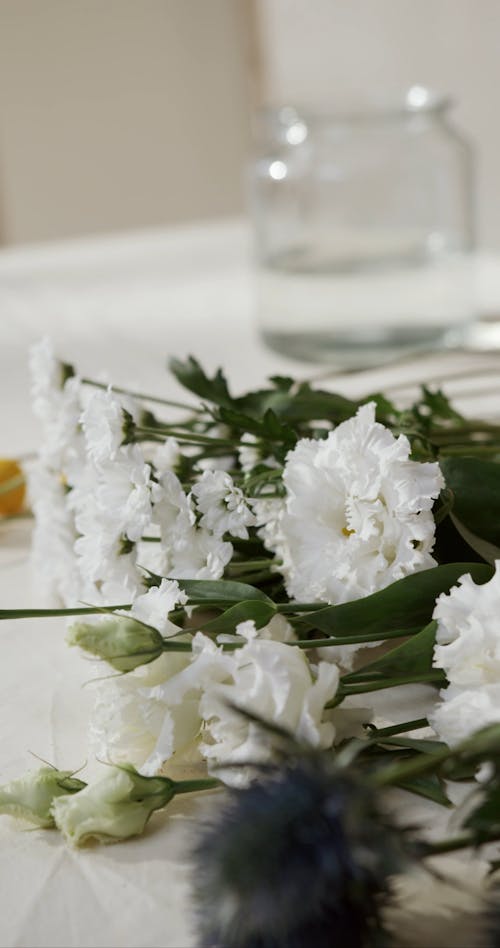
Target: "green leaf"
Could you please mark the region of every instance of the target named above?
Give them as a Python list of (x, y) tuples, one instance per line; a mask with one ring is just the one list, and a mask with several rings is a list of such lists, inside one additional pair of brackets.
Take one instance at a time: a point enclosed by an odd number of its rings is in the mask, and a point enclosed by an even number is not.
[(381, 744), (404, 748), (422, 753), (431, 754), (441, 754), (446, 747), (445, 743), (438, 740), (395, 737), (380, 740)]
[(276, 413), (283, 419), (291, 423), (297, 423), (318, 420), (328, 420), (335, 424), (339, 423), (350, 418), (356, 413), (359, 403), (338, 394), (312, 388), (308, 383), (303, 383), (294, 396), (289, 399), (288, 403), (284, 403), (282, 409), (275, 408)]
[[(342, 677), (345, 683), (354, 683), (359, 680), (364, 682), (374, 678), (385, 677), (389, 678), (402, 676), (424, 674), (432, 669), (433, 654), (437, 624), (433, 619), (425, 628), (402, 644), (388, 652), (381, 658), (364, 666), (358, 671)], [(447, 681), (443, 672), (443, 684)]]
[(261, 419), (256, 419), (245, 413), (221, 406), (217, 412), (216, 418), (229, 426), (243, 432), (248, 432), (264, 440), (275, 442), (282, 442), (288, 447), (293, 447), (297, 440), (297, 435), (289, 425), (282, 424), (273, 410), (268, 408)]
[[(178, 579), (179, 586), (188, 596), (191, 604), (223, 605), (227, 603), (240, 603), (250, 600), (259, 600), (272, 605), (274, 610), (274, 603), (262, 590), (242, 582), (222, 580), (214, 581)], [(162, 577), (156, 577), (159, 586)]]
[(439, 778), (436, 774), (418, 776), (396, 783), (396, 786), (415, 794), (423, 797), (441, 805), (448, 807), (452, 807), (452, 802), (444, 791), (443, 786)]
[(500, 829), (500, 787), (496, 781), (491, 787), (486, 786), (481, 793), (481, 802), (466, 819), (464, 826), (471, 829), (476, 832), (480, 837), (483, 832), (487, 834)]
[(276, 613), (276, 608), (272, 602), (267, 602), (259, 600), (245, 600), (232, 606), (219, 616), (211, 620), (202, 626), (201, 630), (206, 633), (233, 633), (239, 623), (249, 620), (253, 620), (257, 629), (260, 629), (268, 623)]
[(497, 559), (500, 559), (500, 547), (478, 536), (470, 530), (451, 512), (450, 517), (456, 529), (465, 542), (488, 563), (494, 566)]
[(201, 398), (216, 404), (230, 407), (234, 403), (228, 388), (226, 379), (220, 367), (212, 379), (206, 375), (200, 364), (192, 355), (184, 361), (173, 357), (169, 362), (169, 369), (181, 385)]
[(414, 634), (430, 621), (438, 594), (449, 590), (463, 574), (470, 573), (476, 583), (485, 583), (493, 576), (493, 568), (483, 563), (464, 563), (442, 565), (410, 575), (371, 595), (361, 599), (335, 606), (329, 606), (314, 612), (308, 612), (305, 620), (308, 624), (328, 635), (343, 636), (376, 633), (383, 639), (386, 632), (401, 631), (401, 635)]
[(469, 457), (458, 456), (442, 458), (440, 464), (447, 486), (453, 491), (454, 497), (453, 514), (464, 527), (477, 537), (487, 541), (495, 546), (500, 548), (500, 465), (492, 461)]
[(449, 399), (441, 389), (432, 390), (422, 384), (422, 397), (419, 407), (424, 406), (429, 409), (431, 417), (442, 419), (463, 422), (464, 418), (453, 407)]

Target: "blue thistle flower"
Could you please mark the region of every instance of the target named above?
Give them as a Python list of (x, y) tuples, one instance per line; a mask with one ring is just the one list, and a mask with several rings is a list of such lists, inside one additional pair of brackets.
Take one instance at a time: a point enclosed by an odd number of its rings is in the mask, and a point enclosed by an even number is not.
[(230, 790), (228, 803), (201, 832), (196, 848), (194, 883), (201, 945), (229, 948), (363, 948), (386, 943), (381, 921), (381, 910), (390, 893), (390, 877), (402, 868), (410, 853), (407, 832), (392, 826), (381, 812), (373, 786), (363, 781), (352, 771), (336, 767), (325, 755), (309, 754), (287, 762), (282, 768), (268, 768), (246, 789)]

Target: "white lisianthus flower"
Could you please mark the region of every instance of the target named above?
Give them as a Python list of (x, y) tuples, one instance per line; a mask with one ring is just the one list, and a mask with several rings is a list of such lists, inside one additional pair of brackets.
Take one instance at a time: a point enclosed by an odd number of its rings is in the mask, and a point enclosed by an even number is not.
[[(325, 748), (332, 745), (335, 735), (334, 725), (325, 719), (325, 706), (336, 694), (340, 674), (336, 666), (321, 662), (313, 675), (313, 669), (302, 651), (284, 643), (251, 636), (245, 647), (223, 656), (229, 673), (227, 682), (205, 685), (200, 702), (201, 717), (205, 720), (204, 739), (199, 749), (208, 762), (209, 768), (229, 785), (241, 786), (247, 783), (251, 775), (246, 765), (273, 759), (272, 743), (265, 731), (230, 706), (236, 705), (255, 713), (265, 720), (280, 726), (313, 747)], [(242, 763), (242, 767), (224, 769), (224, 764)]]
[(122, 398), (114, 393), (110, 387), (105, 391), (96, 391), (91, 395), (85, 408), (81, 415), (80, 420), (84, 433), (86, 446), (89, 457), (96, 463), (105, 462), (113, 460), (119, 448), (127, 439), (132, 420), (124, 410)]
[(297, 637), (293, 628), (283, 615), (278, 613), (272, 617), (268, 623), (257, 630), (254, 620), (245, 620), (236, 625), (236, 636), (225, 632), (216, 636), (219, 643), (238, 641), (238, 637), (242, 637), (249, 640), (253, 638), (266, 639), (281, 642), (293, 642)]
[(248, 527), (256, 524), (255, 516), (249, 508), (241, 489), (235, 486), (230, 475), (223, 471), (206, 470), (193, 487), (192, 492), (195, 497), (198, 510), (202, 514), (200, 524), (220, 539), (225, 533), (244, 539), (248, 538)]
[(500, 683), (500, 631), (498, 627), (498, 617), (500, 613), (500, 560), (497, 560), (495, 573), (489, 582), (479, 585), (474, 582), (470, 574), (466, 574), (459, 579), (459, 585), (453, 587), (448, 594), (442, 593), (436, 601), (433, 617), (437, 622), (436, 644), (434, 652), (434, 665), (443, 669), (450, 683), (465, 687)]
[(396, 439), (388, 429), (375, 421), (375, 403), (369, 403), (359, 409), (356, 416), (342, 423), (323, 440), (302, 439), (287, 457), (283, 478), (287, 493), (286, 510), (279, 522), (281, 537), (274, 548), (283, 563), (281, 568), (289, 595), (298, 600), (340, 603), (364, 597), (411, 573), (434, 566), (435, 562), (430, 554), (434, 543), (434, 522), (431, 511), (433, 502), (445, 483), (437, 463), (419, 463), (409, 459), (410, 443), (402, 434)]
[(500, 561), (496, 561), (496, 572), (488, 583), (476, 585), (469, 574), (465, 574), (448, 594), (441, 594), (437, 599), (433, 617), (437, 622), (436, 642), (433, 665), (444, 670), (451, 685), (440, 693), (441, 700), (429, 717), (430, 722), (440, 737), (452, 746), (479, 728), (500, 721), (500, 636), (498, 626), (498, 617), (500, 613)]
[[(202, 723), (199, 712), (199, 693), (198, 672), (192, 668), (190, 652), (169, 652), (125, 675), (96, 683), (96, 699), (90, 722), (90, 747), (98, 759), (118, 764), (130, 762), (145, 776), (158, 773), (165, 761), (182, 762), (186, 758), (196, 757), (197, 744)], [(179, 641), (191, 641), (187, 635)], [(187, 675), (181, 675), (187, 669)]]
[(500, 682), (496, 684), (489, 684), (474, 688), (467, 688), (451, 685), (440, 692), (440, 701), (432, 712), (428, 714), (428, 721), (440, 739), (450, 746), (454, 746), (474, 733), (481, 728), (500, 722)]
[(163, 579), (159, 587), (152, 587), (146, 592), (135, 599), (129, 614), (134, 618), (156, 629), (162, 636), (175, 635), (180, 631), (178, 626), (169, 621), (168, 615), (179, 605), (185, 605), (189, 598), (179, 587), (178, 581)]

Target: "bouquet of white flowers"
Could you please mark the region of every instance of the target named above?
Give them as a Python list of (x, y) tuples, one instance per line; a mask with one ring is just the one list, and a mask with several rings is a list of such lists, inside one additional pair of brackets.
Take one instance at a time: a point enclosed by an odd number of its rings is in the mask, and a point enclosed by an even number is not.
[[(326, 838), (315, 848), (322, 865), (339, 844), (332, 818), (343, 838), (345, 860), (322, 877), (321, 909), (283, 925), (288, 906), (297, 901), (295, 876), (283, 888), (268, 879), (271, 902), (251, 926), (243, 896), (254, 884), (244, 874), (236, 896), (204, 930), (208, 944), (300, 946), (304, 929), (316, 931), (316, 945), (330, 944), (323, 930), (340, 918), (345, 944), (373, 944), (385, 880), (406, 861), (500, 837), (500, 632), (500, 425), (463, 418), (441, 392), (423, 388), (419, 401), (403, 410), (377, 392), (359, 402), (283, 377), (272, 377), (269, 387), (234, 398), (221, 371), (209, 379), (195, 359), (171, 362), (171, 371), (197, 401), (171, 402), (82, 379), (43, 342), (32, 353), (34, 407), (42, 433), (40, 453), (26, 468), (34, 526), (33, 561), (39, 580), (62, 608), (0, 611), (0, 618), (61, 615), (78, 618), (69, 625), (68, 640), (117, 672), (98, 682), (89, 738), (96, 756), (112, 765), (104, 782), (87, 786), (66, 772), (43, 770), (0, 790), (0, 812), (16, 813), (42, 826), (56, 824), (74, 845), (93, 837), (109, 842), (141, 832), (150, 815), (178, 793), (224, 784), (239, 796), (228, 823), (249, 819), (256, 799), (272, 807), (281, 780), (286, 817), (276, 832), (289, 839), (290, 825), (308, 823), (310, 808), (322, 811)], [(472, 779), (481, 770), (480, 799), (456, 838), (426, 844), (383, 822), (383, 788), (397, 785), (448, 807), (447, 779)], [(367, 707), (372, 692), (412, 683), (429, 683), (435, 688), (424, 718), (380, 721)], [(207, 904), (214, 904), (235, 870), (230, 844), (208, 870)], [(384, 836), (390, 841), (378, 884), (368, 863), (376, 867)], [(283, 856), (304, 866), (309, 858), (299, 844)], [(208, 838), (199, 848), (201, 862), (218, 849)], [(326, 908), (327, 892), (341, 877), (342, 909), (334, 891)], [(17, 470), (2, 492), (20, 489)]]

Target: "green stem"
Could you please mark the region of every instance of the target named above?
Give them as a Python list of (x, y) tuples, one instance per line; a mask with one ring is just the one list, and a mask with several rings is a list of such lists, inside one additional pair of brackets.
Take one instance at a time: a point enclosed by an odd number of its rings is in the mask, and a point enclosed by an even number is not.
[(221, 781), (214, 778), (204, 778), (200, 779), (180, 781), (175, 781), (175, 794), (195, 792), (197, 791), (213, 789), (221, 786)]
[(373, 737), (376, 741), (380, 738), (389, 737), (405, 733), (409, 731), (421, 729), (429, 726), (428, 718), (421, 718), (380, 729), (372, 728), (368, 727), (370, 734), (373, 730)]
[(378, 680), (357, 684), (343, 684), (341, 679), (339, 691), (334, 699), (326, 705), (327, 709), (335, 707), (348, 696), (382, 690), (407, 684), (431, 684), (434, 682), (441, 682), (442, 678), (442, 674), (440, 670), (430, 670), (425, 676), (421, 675), (406, 676), (398, 678), (385, 678)]
[(262, 559), (235, 561), (231, 562), (228, 566), (226, 571), (232, 575), (233, 575), (239, 572), (245, 572), (261, 568), (262, 567), (267, 567), (274, 561), (270, 558), (260, 558)]
[(311, 603), (290, 602), (288, 603), (277, 603), (276, 605), (277, 611), (283, 614), (291, 614), (299, 612), (315, 612), (327, 607), (328, 603), (317, 602)]
[(129, 603), (102, 607), (104, 606), (87, 607), (67, 609), (17, 609), (0, 610), (0, 621), (6, 619), (40, 618), (68, 616), (97, 614), (101, 614), (118, 610), (130, 610), (132, 606)]
[(359, 644), (383, 641), (395, 638), (402, 638), (406, 633), (397, 630), (383, 634), (377, 633), (367, 633), (358, 635), (344, 636), (334, 636), (324, 639), (313, 639), (297, 641), (289, 644), (299, 645), (302, 648), (320, 648), (339, 645)]
[[(177, 408), (198, 414), (204, 414), (203, 409), (179, 402), (129, 390), (130, 389), (122, 388), (112, 385), (112, 391), (119, 394), (124, 394), (136, 399), (155, 403)], [(83, 378), (81, 383), (104, 390), (107, 390), (109, 386), (107, 384), (98, 382), (87, 378)]]
[[(440, 855), (475, 846), (479, 844), (477, 836), (471, 833), (464, 833), (458, 836), (433, 842), (426, 842), (424, 856), (426, 857)], [(483, 843), (497, 841), (500, 837), (500, 833), (496, 832), (491, 834), (488, 839), (481, 838), (480, 842)]]
[(491, 434), (500, 435), (500, 427), (499, 425), (479, 420), (470, 420), (459, 426), (431, 430), (429, 437), (435, 444), (442, 440), (446, 441), (456, 439), (460, 435), (465, 434), (486, 432)]
[(444, 456), (450, 455), (469, 456), (480, 456), (500, 453), (500, 441), (493, 443), (478, 443), (470, 442), (459, 444), (444, 445), (439, 447), (439, 455)]
[(181, 431), (171, 426), (160, 426), (153, 428), (138, 426), (135, 430), (137, 434), (145, 439), (155, 440), (166, 436), (173, 437), (180, 441), (197, 446), (204, 447), (208, 445), (215, 447), (222, 447), (234, 450), (235, 446), (235, 442), (225, 439), (213, 438), (195, 433)]

